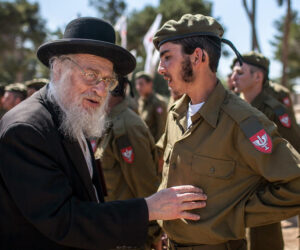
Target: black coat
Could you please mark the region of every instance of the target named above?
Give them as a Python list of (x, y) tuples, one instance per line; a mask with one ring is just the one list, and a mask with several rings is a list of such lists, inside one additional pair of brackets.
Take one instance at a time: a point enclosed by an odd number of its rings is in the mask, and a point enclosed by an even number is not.
[(135, 246), (142, 245), (146, 238), (148, 221), (148, 212), (145, 200), (141, 199), (103, 203), (103, 196), (99, 179), (99, 174), (94, 163), (94, 175), (93, 182), (97, 190), (101, 204), (97, 203), (91, 180), (84, 156), (78, 143), (71, 141), (60, 133), (58, 129), (60, 124), (57, 111), (53, 104), (47, 99), (47, 88), (45, 87), (30, 98), (24, 101), (6, 114), (0, 121), (0, 249), (70, 249), (74, 248), (87, 249), (107, 249), (119, 246)]

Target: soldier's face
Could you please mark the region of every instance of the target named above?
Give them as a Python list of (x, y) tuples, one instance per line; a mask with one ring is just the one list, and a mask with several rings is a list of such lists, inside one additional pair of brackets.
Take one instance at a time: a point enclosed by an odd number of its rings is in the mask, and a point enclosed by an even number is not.
[(175, 91), (180, 94), (186, 93), (187, 88), (189, 83), (193, 81), (194, 74), (189, 55), (184, 55), (182, 51), (182, 47), (180, 44), (176, 44), (168, 42), (161, 45), (159, 51), (160, 49), (160, 63), (158, 69), (158, 71), (164, 78), (168, 83), (169, 87)]
[(245, 63), (244, 62), (242, 66), (239, 65), (239, 63), (236, 63), (233, 69), (233, 72), (231, 76), (232, 83), (236, 92), (243, 93), (248, 91), (248, 92), (252, 90), (254, 86), (255, 82), (255, 75), (251, 73), (251, 66)]
[(1, 100), (2, 105), (3, 109), (7, 111), (11, 109), (19, 103), (20, 103), (20, 99), (14, 95), (14, 93), (8, 91), (7, 90)]
[(144, 78), (140, 77), (142, 78), (138, 78), (135, 83), (136, 83), (136, 89), (139, 95), (143, 97), (146, 96), (152, 92), (153, 85), (152, 82), (147, 82)]

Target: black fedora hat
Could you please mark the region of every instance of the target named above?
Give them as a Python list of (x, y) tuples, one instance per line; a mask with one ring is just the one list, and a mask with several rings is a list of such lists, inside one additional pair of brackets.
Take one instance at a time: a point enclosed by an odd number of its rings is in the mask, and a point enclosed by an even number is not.
[(49, 67), (49, 61), (51, 57), (66, 54), (76, 54), (80, 53), (87, 54), (91, 54), (103, 57), (109, 60), (114, 64), (114, 68), (117, 74), (126, 75), (133, 71), (136, 65), (135, 57), (127, 50), (115, 44), (115, 32), (111, 24), (99, 18), (87, 17), (81, 17), (70, 22), (67, 26), (64, 33), (63, 39), (61, 39), (45, 43), (40, 46), (37, 51), (37, 57), (43, 64)]

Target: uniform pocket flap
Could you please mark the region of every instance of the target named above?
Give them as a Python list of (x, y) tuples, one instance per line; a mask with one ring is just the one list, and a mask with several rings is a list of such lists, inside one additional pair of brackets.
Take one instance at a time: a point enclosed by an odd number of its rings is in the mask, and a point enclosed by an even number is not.
[(197, 155), (193, 155), (192, 164), (192, 169), (195, 173), (212, 177), (224, 179), (228, 179), (232, 177), (234, 173), (235, 169), (235, 162), (230, 160), (224, 160), (206, 157)]

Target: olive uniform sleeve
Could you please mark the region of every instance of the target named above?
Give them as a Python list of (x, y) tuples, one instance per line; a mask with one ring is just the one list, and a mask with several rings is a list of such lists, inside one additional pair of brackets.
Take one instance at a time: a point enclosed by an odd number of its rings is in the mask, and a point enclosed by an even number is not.
[[(159, 184), (159, 178), (157, 172), (158, 159), (153, 137), (148, 129), (142, 122), (137, 122), (134, 126), (130, 125), (125, 125), (126, 134), (116, 139), (113, 145), (114, 150), (120, 164), (120, 167), (127, 184), (130, 188), (135, 197), (144, 197), (149, 196), (157, 191)], [(160, 226), (155, 222), (150, 222), (148, 229), (148, 236), (146, 245), (152, 245), (150, 244), (159, 240), (162, 232)], [(128, 161), (122, 154), (123, 148), (124, 146), (128, 148), (132, 149), (132, 161)]]
[(284, 139), (279, 135), (276, 128), (273, 123), (268, 120), (263, 116), (260, 120), (265, 132), (270, 136), (266, 145), (272, 150), (269, 153), (261, 152), (255, 148), (255, 142), (251, 142), (251, 138), (247, 138), (241, 126), (247, 127), (250, 119), (246, 119), (237, 131), (237, 150), (244, 165), (249, 167), (253, 171), (255, 175), (261, 178), (255, 190), (250, 196), (245, 206), (245, 223), (247, 227), (251, 227), (266, 224), (270, 224), (295, 215), (299, 214), (300, 210), (300, 156), (294, 148)]
[(278, 127), (278, 131), (282, 137), (289, 141), (298, 152), (300, 152), (300, 128), (296, 121), (296, 119), (294, 115), (290, 113), (286, 107), (275, 99), (273, 98), (267, 98), (265, 101), (266, 107), (264, 112), (270, 120), (274, 122), (277, 126)]
[(156, 134), (154, 135), (154, 139), (156, 143), (160, 138), (164, 131), (166, 123), (167, 115), (167, 106), (165, 102), (161, 101), (154, 106), (154, 114), (156, 125)]

